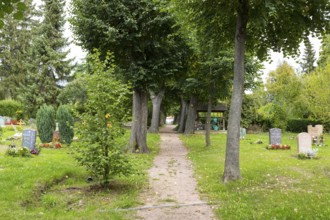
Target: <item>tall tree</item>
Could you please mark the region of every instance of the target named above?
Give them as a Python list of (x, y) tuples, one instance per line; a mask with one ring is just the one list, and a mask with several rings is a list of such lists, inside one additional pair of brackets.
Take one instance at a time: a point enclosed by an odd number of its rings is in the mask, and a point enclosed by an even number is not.
[(13, 14), (13, 17), (18, 20), (22, 19), (24, 15), (24, 11), (26, 10), (26, 6), (24, 2), (24, 0), (0, 0), (0, 27), (1, 29), (4, 25), (4, 16), (6, 15)]
[(309, 39), (307, 38), (304, 43), (305, 44), (305, 48), (303, 58), (301, 63), (302, 71), (303, 73), (310, 74), (315, 68), (314, 64), (316, 60), (315, 53), (315, 52), (311, 43)]
[(239, 0), (231, 1), (221, 0), (217, 1), (209, 0), (202, 1), (196, 0), (173, 0), (177, 6), (181, 7), (196, 25), (203, 26), (205, 31), (205, 35), (224, 45), (228, 43), (234, 46), (235, 53), (234, 58), (234, 83), (229, 114), (228, 130), (226, 152), (225, 166), (223, 180), (225, 182), (241, 178), (239, 162), (239, 133), (245, 72), (244, 61), (246, 50), (256, 55), (260, 58), (265, 58), (269, 49), (277, 51), (282, 51), (286, 54), (293, 54), (298, 48), (301, 41), (312, 32), (321, 33), (325, 33), (325, 28), (329, 21), (329, 15), (330, 3), (328, 0), (312, 1), (304, 1), (288, 0), (284, 2), (276, 0), (258, 1), (260, 0)]
[(34, 37), (34, 32), (30, 30), (36, 26), (37, 22), (35, 21), (36, 15), (34, 8), (32, 4), (32, 0), (25, 0), (23, 4), (27, 7), (24, 13), (24, 18), (17, 20), (13, 14), (6, 14), (3, 18), (3, 25), (0, 31), (0, 55), (1, 59), (0, 64), (0, 90), (4, 98), (11, 98), (16, 99), (18, 95), (20, 85), (24, 83), (24, 79), (31, 66), (33, 59), (31, 59), (32, 53), (32, 45), (31, 41)]
[(40, 25), (36, 31), (38, 35), (34, 40), (34, 52), (33, 56), (35, 69), (31, 71), (27, 78), (27, 82), (21, 98), (26, 107), (27, 113), (33, 116), (38, 108), (45, 103), (49, 105), (57, 105), (57, 97), (61, 88), (68, 78), (73, 67), (71, 64), (72, 60), (67, 58), (69, 51), (65, 49), (68, 45), (68, 40), (63, 36), (64, 32), (65, 16), (64, 12), (65, 2), (64, 0), (44, 0), (44, 3), (41, 8), (43, 15), (43, 19)]
[(90, 52), (96, 47), (104, 55), (108, 51), (114, 52), (115, 62), (120, 70), (121, 76), (126, 81), (131, 83), (134, 91), (133, 96), (133, 123), (129, 146), (135, 152), (149, 152), (146, 141), (147, 125), (147, 115), (148, 89), (159, 82), (164, 80), (168, 72), (167, 63), (173, 54), (168, 53), (169, 40), (174, 32), (174, 20), (167, 12), (162, 10), (160, 3), (152, 0), (125, 0), (105, 1), (99, 2), (91, 0), (72, 0), (73, 5), (72, 10), (73, 16), (71, 20), (72, 28), (77, 40), (83, 48)]
[(324, 67), (328, 64), (330, 63), (330, 35), (325, 35), (322, 40), (322, 44), (319, 58), (317, 64), (318, 62), (318, 66), (323, 68)]
[(303, 86), (301, 81), (295, 73), (295, 70), (287, 62), (283, 62), (282, 64), (278, 66), (276, 70), (270, 72), (266, 84), (265, 84), (268, 96), (268, 103), (263, 106), (259, 109), (259, 112), (263, 117), (271, 122), (273, 126), (285, 129), (287, 124), (288, 119), (293, 118), (302, 118), (306, 112), (306, 106), (304, 105), (303, 98), (302, 93), (303, 95)]

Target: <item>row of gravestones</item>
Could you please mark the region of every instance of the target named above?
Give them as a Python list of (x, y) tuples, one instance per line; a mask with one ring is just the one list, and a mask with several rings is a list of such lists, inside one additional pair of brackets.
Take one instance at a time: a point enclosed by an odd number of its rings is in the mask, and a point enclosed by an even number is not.
[[(314, 143), (319, 144), (323, 144), (323, 126), (321, 125), (316, 125), (314, 128), (311, 124), (308, 127), (308, 133), (304, 132), (303, 133), (299, 133), (297, 137), (298, 153), (306, 153), (311, 151), (312, 149), (312, 144)], [(273, 128), (269, 130), (269, 142), (271, 145), (274, 144), (281, 144), (282, 142), (282, 134), (281, 129), (277, 128)]]

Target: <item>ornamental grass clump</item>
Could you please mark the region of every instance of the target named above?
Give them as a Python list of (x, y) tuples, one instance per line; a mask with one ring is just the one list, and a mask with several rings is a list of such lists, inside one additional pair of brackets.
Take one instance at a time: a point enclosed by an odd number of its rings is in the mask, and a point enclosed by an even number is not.
[(92, 175), (100, 180), (101, 185), (106, 186), (113, 177), (117, 175), (129, 175), (132, 171), (132, 167), (128, 161), (118, 140), (123, 136), (125, 131), (122, 125), (126, 120), (128, 110), (123, 107), (128, 100), (129, 88), (114, 78), (113, 73), (115, 68), (110, 62), (110, 57), (109, 53), (105, 62), (99, 60), (99, 53), (97, 52), (89, 57), (88, 69), (90, 72), (81, 74), (85, 79), (88, 98), (84, 105), (85, 112), (79, 115), (81, 124), (77, 128), (77, 133), (79, 137), (79, 141), (75, 142), (73, 146), (73, 155), (80, 165), (85, 166)]

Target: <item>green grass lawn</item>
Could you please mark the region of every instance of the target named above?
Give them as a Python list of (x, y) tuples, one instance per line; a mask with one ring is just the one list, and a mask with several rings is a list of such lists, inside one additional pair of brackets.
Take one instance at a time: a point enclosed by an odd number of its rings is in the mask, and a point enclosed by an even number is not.
[[(40, 155), (29, 158), (10, 157), (5, 155), (4, 150), (0, 151), (0, 219), (6, 220), (19, 219), (126, 219), (130, 219), (131, 213), (127, 212), (116, 211), (116, 209), (122, 209), (138, 205), (137, 197), (145, 184), (147, 184), (147, 176), (145, 171), (152, 165), (153, 158), (158, 151), (159, 145), (159, 135), (148, 134), (148, 145), (153, 153), (147, 155), (135, 154), (128, 154), (129, 159), (137, 170), (141, 171), (129, 177), (119, 177), (112, 181), (108, 189), (102, 189), (97, 186), (98, 182), (87, 183), (88, 174), (83, 167), (78, 166), (74, 159), (70, 156), (68, 147), (60, 149), (42, 149)], [(9, 142), (5, 141), (1, 143), (4, 147)]]
[[(240, 163), (242, 179), (225, 185), (221, 181), (224, 168), (226, 134), (212, 134), (211, 138), (212, 142), (212, 147), (205, 148), (204, 135), (200, 135), (180, 136), (190, 151), (189, 156), (194, 165), (201, 192), (208, 197), (209, 201), (216, 204), (216, 214), (219, 219), (227, 220), (241, 219), (329, 219), (330, 213), (330, 143), (329, 136), (325, 135), (325, 142), (326, 146), (319, 148), (318, 159), (301, 160), (297, 159), (297, 153), (296, 134), (286, 133), (282, 135), (282, 143), (291, 145), (291, 150), (266, 150), (265, 148), (268, 144), (268, 133), (260, 134), (248, 134), (246, 140), (241, 140), (240, 149)], [(257, 144), (253, 143), (260, 139), (264, 144)]]

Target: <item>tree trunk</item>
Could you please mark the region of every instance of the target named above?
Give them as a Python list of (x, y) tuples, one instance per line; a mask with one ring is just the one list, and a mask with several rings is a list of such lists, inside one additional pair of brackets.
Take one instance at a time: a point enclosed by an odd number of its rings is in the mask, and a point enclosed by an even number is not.
[(179, 124), (178, 133), (183, 133), (185, 129), (185, 122), (187, 111), (187, 102), (182, 96), (181, 98), (181, 109), (179, 119), (180, 117)]
[(239, 161), (239, 135), (242, 103), (244, 88), (244, 75), (245, 71), (244, 67), (245, 49), (246, 28), (247, 24), (248, 16), (248, 0), (240, 0), (240, 5), (238, 6), (235, 39), (235, 48), (234, 71), (234, 78), (233, 91), (231, 99), (231, 103), (229, 112), (228, 129), (226, 148), (225, 165), (223, 179), (224, 184), (229, 181), (236, 180), (241, 178), (240, 172)]
[(188, 108), (187, 115), (187, 117), (185, 125), (185, 129), (184, 134), (193, 134), (195, 129), (195, 123), (196, 113), (197, 103), (197, 99), (195, 95), (192, 95), (190, 101)]
[(146, 137), (147, 139), (147, 130), (148, 108), (148, 96), (147, 92), (142, 91), (135, 89), (134, 88), (133, 97), (133, 121), (131, 130), (131, 134), (128, 146), (128, 149), (132, 149), (132, 152), (136, 153), (140, 152), (141, 153), (148, 153), (149, 151), (147, 144)]
[(206, 147), (210, 146), (211, 144), (210, 136), (211, 124), (210, 125), (211, 119), (212, 102), (211, 96), (209, 96), (208, 101), (207, 111), (207, 115), (205, 125), (206, 134), (205, 132)]
[(150, 126), (148, 131), (151, 133), (157, 133), (159, 132), (160, 114), (160, 109), (161, 105), (164, 95), (165, 91), (163, 90), (161, 90), (157, 95), (152, 91), (150, 91), (150, 95), (152, 102), (153, 110), (152, 108), (152, 113), (151, 126)]

